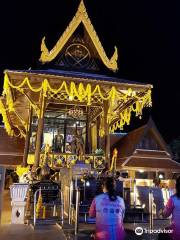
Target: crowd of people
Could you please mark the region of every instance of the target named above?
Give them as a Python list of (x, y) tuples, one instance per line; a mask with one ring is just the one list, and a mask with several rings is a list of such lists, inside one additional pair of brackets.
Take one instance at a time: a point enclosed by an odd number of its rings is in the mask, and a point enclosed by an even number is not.
[[(125, 233), (123, 223), (125, 212), (125, 206), (123, 198), (119, 197), (116, 193), (115, 188), (115, 183), (113, 177), (106, 177), (103, 183), (103, 193), (95, 197), (91, 205), (89, 212), (89, 217), (96, 217), (96, 232), (94, 238), (96, 240), (121, 240), (125, 239)], [(165, 219), (171, 216), (171, 225), (167, 228), (173, 231), (169, 234), (160, 234), (159, 239), (165, 239), (180, 240), (180, 175), (176, 181), (176, 193), (170, 197), (164, 209), (160, 211), (159, 215), (162, 215)]]
[[(103, 177), (102, 188), (103, 192), (95, 197), (92, 202), (90, 207), (89, 214), (90, 217), (96, 217), (96, 231), (94, 239), (99, 240), (124, 240), (126, 235), (124, 230), (123, 221), (125, 214), (125, 204), (123, 198), (119, 196), (116, 192), (115, 182), (115, 178), (111, 176), (108, 176), (107, 172), (102, 172)], [(158, 239), (167, 239), (180, 240), (180, 175), (176, 181), (176, 193), (170, 197), (164, 209), (159, 212), (159, 216), (161, 216), (164, 218), (171, 218), (171, 225), (167, 228), (171, 230), (171, 234), (160, 234)], [(18, 177), (15, 172), (11, 171), (6, 175), (5, 184), (5, 189), (9, 188), (10, 182), (18, 182)], [(116, 176), (116, 180), (122, 180), (118, 173)]]

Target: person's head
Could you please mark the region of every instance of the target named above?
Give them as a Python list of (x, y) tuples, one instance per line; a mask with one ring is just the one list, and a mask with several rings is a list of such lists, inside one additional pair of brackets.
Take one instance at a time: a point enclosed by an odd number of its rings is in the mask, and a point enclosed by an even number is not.
[(178, 178), (176, 180), (176, 194), (179, 199), (180, 197), (180, 176), (178, 176)]
[(116, 192), (115, 189), (115, 183), (113, 178), (112, 177), (108, 177), (106, 178), (105, 178), (102, 185), (103, 189), (104, 194), (105, 193), (107, 192), (109, 196), (109, 198), (111, 201), (115, 201), (117, 198)]

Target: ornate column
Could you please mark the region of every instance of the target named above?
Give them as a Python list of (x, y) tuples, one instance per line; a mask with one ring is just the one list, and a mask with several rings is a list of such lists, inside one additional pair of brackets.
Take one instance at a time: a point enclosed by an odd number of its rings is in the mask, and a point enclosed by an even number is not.
[(85, 153), (88, 154), (89, 154), (89, 123), (87, 119), (86, 124), (86, 138), (85, 149)]
[(89, 119), (89, 109), (88, 107), (87, 114), (86, 129), (86, 140), (85, 149), (85, 153), (87, 154), (91, 153), (92, 148), (91, 137), (91, 125)]
[(43, 131), (44, 125), (44, 115), (45, 111), (46, 99), (44, 96), (43, 91), (41, 92), (40, 103), (40, 112), (38, 122), (38, 126), (36, 138), (35, 156), (34, 159), (34, 167), (39, 167), (40, 155), (41, 147), (41, 143)]
[(104, 122), (105, 138), (105, 154), (106, 162), (108, 163), (108, 167), (110, 167), (110, 138), (109, 129), (109, 125), (107, 121), (108, 117), (109, 101), (104, 101)]
[(30, 105), (29, 112), (29, 117), (28, 121), (27, 130), (25, 142), (24, 152), (23, 159), (23, 164), (22, 162), (23, 167), (26, 167), (27, 166), (27, 162), (29, 150), (30, 141), (31, 131), (32, 115), (32, 113), (33, 111), (31, 106)]
[(63, 146), (63, 153), (67, 152), (66, 151), (66, 138), (67, 126), (67, 122), (68, 121), (64, 120), (64, 133)]
[(99, 150), (100, 146), (100, 139), (99, 135), (100, 123), (100, 118), (99, 116), (96, 120), (97, 128), (97, 147)]

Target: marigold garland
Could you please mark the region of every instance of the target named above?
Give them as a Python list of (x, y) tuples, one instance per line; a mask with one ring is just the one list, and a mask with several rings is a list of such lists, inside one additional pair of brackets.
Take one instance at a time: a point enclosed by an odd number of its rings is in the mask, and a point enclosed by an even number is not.
[[(78, 86), (73, 82), (68, 83), (64, 80), (61, 84), (57, 89), (52, 88), (50, 84), (47, 79), (44, 79), (40, 87), (34, 88), (30, 83), (30, 81), (27, 76), (19, 85), (15, 85), (11, 83), (8, 77), (8, 73), (5, 73), (3, 94), (6, 98), (6, 103), (9, 111), (14, 111), (13, 101), (10, 88), (15, 89), (23, 93), (23, 87), (28, 86), (30, 90), (36, 93), (41, 92), (43, 95), (43, 99), (47, 96), (48, 92), (55, 94), (57, 94), (61, 92), (65, 92), (71, 99), (77, 98), (81, 102), (85, 101), (89, 107), (91, 105), (92, 97), (96, 95), (100, 96), (103, 101), (109, 101), (109, 107), (107, 119), (110, 127), (108, 131), (113, 132), (119, 128), (122, 129), (125, 124), (130, 124), (131, 113), (135, 112), (136, 116), (142, 116), (142, 109), (146, 106), (152, 106), (151, 94), (151, 90), (146, 90), (143, 97), (137, 96), (136, 92), (129, 88), (126, 92), (126, 94), (122, 94), (118, 92), (115, 86), (112, 86), (108, 93), (103, 94), (100, 85), (96, 85), (92, 90), (92, 86), (89, 82), (86, 86), (82, 83), (78, 84)], [(113, 111), (113, 107), (116, 99), (126, 103), (130, 97), (133, 97), (135, 102), (134, 104), (124, 110), (123, 112), (119, 113), (119, 121), (116, 121), (112, 126), (111, 124), (112, 120), (117, 119), (117, 113)], [(5, 112), (1, 110), (5, 123), (7, 131), (12, 135), (13, 134)], [(103, 123), (103, 112), (101, 115), (101, 121), (99, 133), (100, 136), (103, 137), (105, 133)], [(36, 105), (31, 102), (30, 104), (36, 112), (39, 118), (40, 116), (40, 112)], [(24, 126), (26, 130), (26, 124), (24, 122)]]
[(29, 166), (25, 167), (23, 167), (20, 165), (18, 165), (16, 169), (16, 172), (19, 177), (21, 177), (23, 174), (28, 173), (29, 169)]
[(13, 129), (12, 129), (10, 124), (9, 123), (9, 122), (6, 111), (7, 111), (4, 106), (1, 100), (0, 101), (0, 113), (2, 114), (3, 120), (5, 126), (6, 132), (7, 132), (9, 136), (14, 136), (14, 132)]

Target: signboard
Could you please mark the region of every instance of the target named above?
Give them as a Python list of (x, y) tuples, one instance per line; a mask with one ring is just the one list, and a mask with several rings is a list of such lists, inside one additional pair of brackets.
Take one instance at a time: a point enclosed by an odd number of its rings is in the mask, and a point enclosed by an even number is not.
[(59, 197), (60, 185), (54, 182), (50, 181), (43, 181), (36, 183), (32, 185), (33, 196), (36, 191), (36, 190), (41, 189), (42, 199), (43, 199), (43, 203), (50, 203), (54, 204), (54, 203), (59, 201)]
[(2, 207), (3, 195), (4, 186), (4, 182), (5, 170), (3, 167), (0, 167), (0, 224), (1, 222)]

